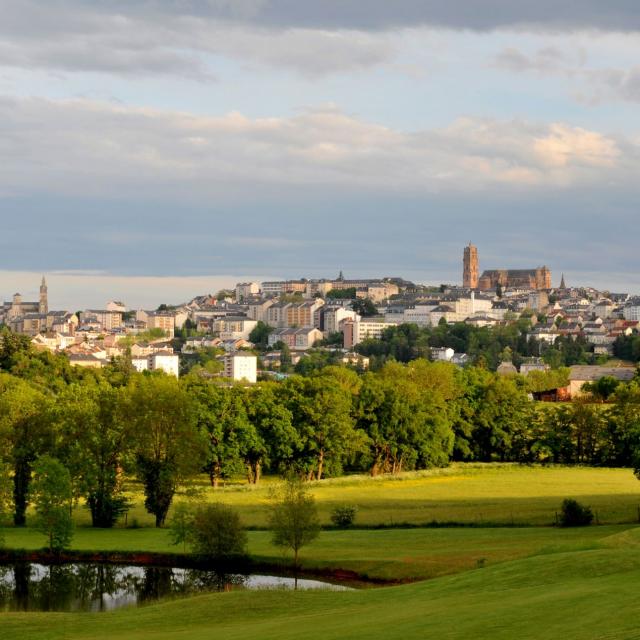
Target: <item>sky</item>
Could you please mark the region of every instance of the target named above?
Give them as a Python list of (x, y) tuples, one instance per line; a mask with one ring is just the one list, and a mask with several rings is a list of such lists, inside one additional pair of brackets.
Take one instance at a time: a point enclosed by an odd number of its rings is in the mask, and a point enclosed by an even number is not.
[(640, 191), (640, 13), (632, 0), (538, 0), (534, 3), (493, 0), (141, 0), (0, 0), (0, 301), (17, 291), (35, 297), (42, 273), (47, 275), (52, 307), (61, 308), (102, 307), (109, 299), (122, 299), (132, 307), (182, 301), (242, 280), (303, 277), (367, 277), (400, 276), (422, 283), (461, 282), (462, 247), (471, 241), (479, 248), (480, 269), (550, 267), (555, 285), (563, 272), (567, 283), (640, 293), (637, 210)]

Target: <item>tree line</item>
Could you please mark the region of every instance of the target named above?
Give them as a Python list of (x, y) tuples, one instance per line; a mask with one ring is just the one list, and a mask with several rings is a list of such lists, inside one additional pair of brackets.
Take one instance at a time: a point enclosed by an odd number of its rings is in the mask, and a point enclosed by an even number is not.
[(10, 503), (15, 525), (24, 525), (31, 497), (34, 468), (43, 455), (58, 461), (69, 473), (73, 498), (85, 502), (95, 527), (111, 527), (129, 507), (123, 484), (126, 474), (137, 477), (144, 489), (145, 507), (162, 527), (178, 486), (191, 476), (205, 472), (213, 488), (226, 479), (244, 475), (249, 483), (258, 483), (264, 471), (318, 480), (350, 471), (378, 474), (448, 465), (451, 460), (579, 463), (599, 465), (635, 465), (640, 441), (640, 383), (636, 380), (628, 384), (594, 389), (594, 398), (608, 402), (579, 402), (555, 405), (532, 402), (530, 394), (562, 383), (567, 371), (541, 372), (528, 378), (500, 376), (482, 367), (458, 368), (448, 363), (417, 359), (406, 364), (389, 360), (378, 371), (361, 373), (342, 366), (327, 366), (306, 376), (293, 375), (281, 382), (263, 382), (252, 386), (232, 385), (201, 371), (178, 379), (159, 373), (138, 373), (123, 359), (102, 370), (72, 369), (64, 356), (32, 352), (28, 340), (5, 332), (0, 343), (0, 453), (5, 483), (10, 483)]

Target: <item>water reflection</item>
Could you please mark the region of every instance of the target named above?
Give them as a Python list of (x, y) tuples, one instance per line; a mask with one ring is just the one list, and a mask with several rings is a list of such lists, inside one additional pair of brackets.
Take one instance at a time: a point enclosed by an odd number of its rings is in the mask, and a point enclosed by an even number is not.
[[(175, 597), (209, 591), (226, 591), (235, 588), (263, 589), (268, 588), (293, 588), (295, 579), (275, 576), (226, 574), (203, 570), (162, 567), (119, 566), (100, 563), (84, 563), (51, 565), (19, 563), (11, 565), (0, 566), (0, 611), (107, 611), (124, 606), (144, 603), (167, 597)], [(313, 580), (299, 579), (296, 587), (300, 589), (310, 589), (327, 588), (341, 590), (347, 588)]]

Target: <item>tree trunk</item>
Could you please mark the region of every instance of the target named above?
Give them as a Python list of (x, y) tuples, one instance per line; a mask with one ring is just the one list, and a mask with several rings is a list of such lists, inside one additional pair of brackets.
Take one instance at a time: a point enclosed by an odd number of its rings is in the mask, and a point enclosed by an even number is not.
[(28, 503), (28, 491), (31, 474), (31, 465), (29, 461), (19, 458), (14, 462), (14, 503), (15, 507), (14, 514), (14, 522), (15, 526), (21, 527), (26, 525), (26, 511)]
[(322, 478), (324, 463), (324, 451), (322, 448), (319, 453), (318, 465), (317, 478), (319, 480), (323, 479)]

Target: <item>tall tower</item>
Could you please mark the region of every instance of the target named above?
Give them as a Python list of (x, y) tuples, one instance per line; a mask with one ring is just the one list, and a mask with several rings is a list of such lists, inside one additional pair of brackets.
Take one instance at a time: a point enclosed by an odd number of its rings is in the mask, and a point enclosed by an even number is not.
[(39, 314), (48, 314), (48, 289), (46, 283), (45, 277), (43, 276), (40, 288), (39, 303)]
[(479, 275), (478, 270), (478, 252), (476, 247), (470, 243), (467, 247), (464, 248), (463, 259), (463, 287), (467, 288), (476, 289), (478, 286), (478, 279)]

